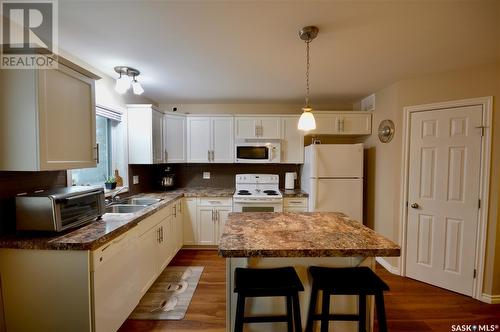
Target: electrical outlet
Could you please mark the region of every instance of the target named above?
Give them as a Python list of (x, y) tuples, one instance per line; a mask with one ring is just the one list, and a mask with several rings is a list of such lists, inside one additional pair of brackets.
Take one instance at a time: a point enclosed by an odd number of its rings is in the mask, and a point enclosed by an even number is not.
[(139, 184), (139, 177), (138, 175), (134, 175), (133, 178), (133, 183), (134, 185)]
[(210, 172), (203, 172), (203, 179), (210, 179)]

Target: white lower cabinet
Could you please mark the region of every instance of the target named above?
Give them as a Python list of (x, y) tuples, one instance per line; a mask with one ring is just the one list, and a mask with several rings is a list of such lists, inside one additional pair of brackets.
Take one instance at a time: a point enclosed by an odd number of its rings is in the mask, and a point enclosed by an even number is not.
[(283, 200), (283, 212), (308, 212), (308, 198), (306, 197), (285, 197)]
[(183, 213), (183, 245), (196, 245), (198, 241), (197, 236), (198, 229), (197, 218), (197, 198), (190, 197), (192, 198), (185, 198), (183, 204), (184, 202)]
[(232, 198), (224, 197), (205, 197), (201, 198), (185, 198), (185, 205), (183, 225), (184, 223), (183, 231), (184, 245), (218, 245), (225, 224), (229, 213), (232, 212)]

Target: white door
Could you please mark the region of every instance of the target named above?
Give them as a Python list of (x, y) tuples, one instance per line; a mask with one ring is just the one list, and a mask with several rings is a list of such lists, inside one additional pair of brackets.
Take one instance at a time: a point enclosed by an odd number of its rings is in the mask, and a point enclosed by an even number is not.
[(344, 113), (341, 115), (339, 115), (340, 121), (340, 127), (339, 133), (349, 135), (367, 135), (371, 134), (371, 113), (361, 114), (358, 113), (354, 114)]
[(40, 170), (57, 170), (64, 169), (96, 167), (96, 132), (95, 93), (94, 80), (74, 71), (59, 63), (59, 70), (40, 70), (38, 75), (39, 93), (39, 112), (38, 116), (39, 126), (39, 136)]
[(213, 142), (212, 146), (213, 154), (213, 162), (220, 163), (234, 163), (234, 157), (233, 129), (233, 117), (215, 117), (211, 119), (212, 129), (212, 136)]
[(198, 243), (196, 244), (203, 245), (215, 245), (216, 229), (215, 210), (210, 207), (203, 207), (198, 209)]
[(211, 138), (210, 117), (193, 117), (187, 119), (187, 162), (205, 163), (209, 162), (209, 152), (211, 148)]
[(140, 274), (138, 278), (139, 280), (139, 285), (143, 286), (140, 291), (141, 295), (145, 293), (153, 283), (156, 277), (157, 273), (157, 252), (159, 236), (158, 228), (156, 227), (151, 228), (151, 229), (139, 236), (138, 242), (139, 248), (138, 248), (140, 260), (139, 265)]
[(280, 137), (280, 118), (276, 117), (262, 117), (261, 121), (260, 122), (260, 128), (258, 132), (260, 138), (273, 139), (279, 139)]
[(286, 163), (301, 164), (304, 160), (304, 139), (303, 132), (297, 129), (299, 117), (284, 117), (281, 121), (281, 137), (282, 141), (281, 146), (281, 162)]
[(481, 126), (482, 118), (482, 106), (470, 106), (459, 108), (411, 113), (410, 124), (410, 135), (408, 199), (407, 241), (406, 266), (407, 276), (467, 295), (472, 295), (478, 213), (481, 149), (481, 130), (475, 127)]
[(235, 137), (240, 139), (243, 138), (256, 138), (257, 136), (258, 126), (260, 125), (260, 121), (258, 118), (248, 117), (239, 117), (235, 119)]
[(164, 120), (164, 138), (165, 160), (168, 163), (178, 163), (186, 161), (185, 154), (185, 131), (186, 121), (184, 117), (172, 115), (165, 115)]
[(363, 221), (363, 179), (312, 179), (310, 197), (310, 211), (316, 212), (341, 212), (362, 223)]
[(153, 163), (161, 163), (164, 161), (164, 157), (163, 138), (163, 114), (157, 111), (153, 110), (152, 113), (152, 139), (153, 159)]
[(363, 144), (319, 144), (317, 145), (311, 145), (307, 147), (311, 162), (311, 177), (320, 178), (329, 178), (348, 177), (352, 178), (357, 177), (363, 177)]

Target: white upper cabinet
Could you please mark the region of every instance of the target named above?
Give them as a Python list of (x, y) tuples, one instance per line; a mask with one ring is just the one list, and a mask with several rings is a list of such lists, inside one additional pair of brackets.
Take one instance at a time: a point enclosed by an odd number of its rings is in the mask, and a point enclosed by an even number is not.
[(128, 132), (129, 164), (152, 164), (163, 163), (165, 160), (165, 151), (163, 147), (163, 114), (155, 109), (149, 104), (139, 104), (135, 105), (127, 105), (128, 117)]
[(234, 152), (233, 129), (233, 117), (215, 117), (211, 118), (212, 136), (212, 162), (221, 163), (234, 163)]
[(165, 114), (164, 117), (163, 127), (164, 135), (163, 143), (164, 145), (165, 161), (168, 163), (182, 163), (186, 161), (186, 121), (185, 116), (182, 116), (170, 114)]
[(240, 139), (245, 138), (280, 139), (280, 117), (267, 117), (263, 116), (259, 117), (257, 116), (253, 117), (235, 117), (235, 138)]
[(209, 162), (224, 163), (230, 163), (234, 162), (233, 122), (233, 116), (198, 117), (187, 117), (187, 162), (196, 163), (205, 163)]
[(370, 135), (372, 131), (372, 113), (347, 111), (348, 112), (327, 112), (329, 113), (314, 112), (317, 126), (315, 130), (309, 132), (310, 134), (337, 135)]
[(299, 116), (288, 116), (281, 118), (281, 163), (300, 164), (304, 163), (304, 138), (303, 131), (299, 130), (298, 127)]
[(187, 161), (194, 163), (205, 163), (210, 161), (211, 157), (211, 138), (210, 117), (191, 117), (187, 119)]
[(98, 77), (80, 68), (65, 61), (69, 66), (59, 63), (58, 69), (34, 70), (0, 70), (0, 170), (13, 171), (37, 171), (97, 167), (98, 148), (96, 144), (95, 81)]

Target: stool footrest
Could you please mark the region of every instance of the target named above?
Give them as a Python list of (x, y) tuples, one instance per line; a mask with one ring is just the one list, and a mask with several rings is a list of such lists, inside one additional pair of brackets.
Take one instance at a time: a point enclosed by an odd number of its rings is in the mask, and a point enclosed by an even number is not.
[(243, 318), (243, 322), (246, 323), (255, 323), (276, 322), (287, 322), (289, 318), (285, 315), (278, 315), (276, 316), (251, 316), (249, 317), (247, 316)]
[[(335, 321), (358, 321), (360, 316), (357, 314), (327, 314), (328, 320)], [(315, 314), (312, 316), (314, 320), (321, 320), (323, 316), (320, 314)]]

